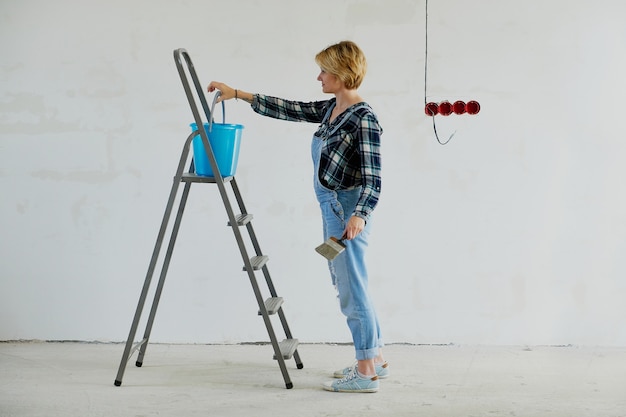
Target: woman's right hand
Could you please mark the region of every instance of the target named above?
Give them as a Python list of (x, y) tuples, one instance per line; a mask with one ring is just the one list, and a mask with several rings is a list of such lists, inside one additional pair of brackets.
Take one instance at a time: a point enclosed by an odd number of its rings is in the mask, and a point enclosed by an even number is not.
[(236, 90), (223, 83), (215, 81), (212, 81), (208, 86), (207, 90), (210, 94), (216, 90), (220, 91), (221, 95), (218, 98), (216, 102), (218, 103), (222, 101), (231, 99), (236, 97)]
[(252, 103), (254, 99), (254, 95), (248, 92), (236, 89), (234, 89), (227, 85), (223, 83), (215, 81), (212, 81), (208, 86), (207, 90), (210, 94), (216, 90), (220, 90), (221, 94), (216, 101), (217, 103), (234, 98), (243, 100), (248, 103)]

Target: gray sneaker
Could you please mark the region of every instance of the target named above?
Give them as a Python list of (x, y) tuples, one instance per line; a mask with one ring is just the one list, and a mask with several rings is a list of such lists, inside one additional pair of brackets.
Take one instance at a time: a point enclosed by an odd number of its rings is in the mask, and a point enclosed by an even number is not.
[(332, 381), (329, 381), (323, 384), (323, 388), (328, 391), (337, 392), (371, 393), (377, 392), (379, 388), (378, 376), (374, 376), (370, 378), (363, 378), (359, 376), (355, 366), (343, 378)]
[[(388, 377), (390, 373), (389, 366), (388, 362), (385, 361), (384, 363), (375, 365), (376, 376), (377, 375), (379, 379), (384, 379)], [(334, 378), (343, 378), (351, 372), (356, 367), (356, 363), (350, 367), (347, 367), (340, 370), (335, 371), (333, 375)]]

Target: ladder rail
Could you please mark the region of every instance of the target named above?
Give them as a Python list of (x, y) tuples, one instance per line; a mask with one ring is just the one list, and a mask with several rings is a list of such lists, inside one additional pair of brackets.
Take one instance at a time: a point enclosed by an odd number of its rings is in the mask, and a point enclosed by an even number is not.
[[(197, 109), (196, 102), (189, 83), (185, 69), (186, 67), (193, 81), (197, 96), (201, 103), (206, 119), (207, 124), (211, 119), (212, 115), (205, 96), (203, 87), (199, 81), (195, 67), (187, 51), (183, 48), (179, 48), (174, 51), (174, 58), (179, 76), (183, 85), (184, 90), (192, 111), (196, 125), (199, 127), (203, 126), (203, 121)], [(213, 172), (219, 174), (219, 171), (214, 169)], [(182, 64), (184, 59), (186, 65)]]
[[(136, 365), (142, 366), (144, 357), (146, 352), (154, 321), (161, 296), (176, 241), (182, 220), (182, 218), (190, 190), (191, 183), (186, 183), (184, 187), (176, 217), (172, 229), (168, 246), (162, 266), (158, 284), (155, 292), (152, 306), (150, 311), (143, 338), (146, 342), (140, 347)], [(178, 178), (180, 183), (180, 178)]]
[[(145, 303), (150, 287), (163, 242), (181, 181), (180, 180), (188, 157), (190, 144), (194, 136), (190, 134), (185, 142), (181, 155), (166, 207), (146, 275), (140, 296), (120, 363), (115, 381), (115, 386), (120, 386), (124, 375), (127, 363), (132, 353), (134, 353), (133, 345)], [(142, 349), (147, 343), (143, 342)], [(193, 161), (191, 168), (193, 170)]]

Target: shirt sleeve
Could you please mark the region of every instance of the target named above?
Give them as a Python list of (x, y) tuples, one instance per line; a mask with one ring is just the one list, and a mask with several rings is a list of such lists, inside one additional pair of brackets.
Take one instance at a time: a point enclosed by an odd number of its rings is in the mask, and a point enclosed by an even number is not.
[(321, 123), (328, 105), (328, 101), (324, 101), (304, 102), (287, 100), (275, 97), (267, 96), (255, 93), (251, 106), (256, 113), (273, 118), (290, 121), (318, 123)]
[(381, 177), (381, 155), (380, 151), (381, 145), (380, 141), (382, 130), (374, 114), (369, 112), (361, 118), (359, 133), (359, 151), (361, 167), (362, 192), (356, 206), (354, 215), (362, 218), (367, 221), (376, 206), (378, 202), (382, 184)]

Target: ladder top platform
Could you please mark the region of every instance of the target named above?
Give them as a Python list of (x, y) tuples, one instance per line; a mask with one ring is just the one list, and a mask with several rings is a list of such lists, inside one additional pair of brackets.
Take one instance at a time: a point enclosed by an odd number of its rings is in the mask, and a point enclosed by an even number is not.
[[(189, 173), (183, 173), (181, 179), (182, 182), (195, 183), (217, 183), (216, 177), (201, 176), (194, 173), (187, 172)], [(232, 176), (222, 178), (223, 182), (230, 182), (234, 177)]]

